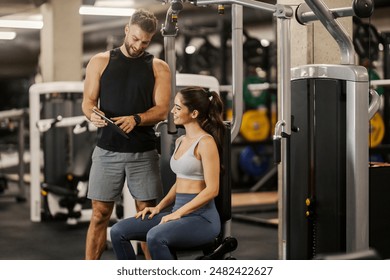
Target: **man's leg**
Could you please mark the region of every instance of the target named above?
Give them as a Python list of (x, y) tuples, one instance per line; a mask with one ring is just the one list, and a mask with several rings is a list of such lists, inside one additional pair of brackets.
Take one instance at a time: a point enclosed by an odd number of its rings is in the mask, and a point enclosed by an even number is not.
[[(152, 207), (156, 205), (156, 201), (155, 200), (151, 200), (149, 201), (136, 201), (136, 208), (137, 212), (141, 211), (142, 210), (146, 207)], [(146, 260), (151, 260), (151, 256), (146, 242), (141, 242), (141, 248), (144, 254)]]
[(89, 227), (87, 233), (86, 241), (86, 245), (85, 260), (96, 260), (100, 258), (106, 246), (107, 236), (107, 229), (108, 225), (114, 206), (114, 202), (105, 202), (93, 200), (92, 203), (92, 207), (93, 211)]

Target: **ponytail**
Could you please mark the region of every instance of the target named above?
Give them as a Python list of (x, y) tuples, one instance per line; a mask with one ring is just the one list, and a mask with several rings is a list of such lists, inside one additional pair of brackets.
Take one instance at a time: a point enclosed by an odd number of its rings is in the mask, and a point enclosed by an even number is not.
[(209, 96), (209, 101), (208, 113), (205, 120), (201, 124), (202, 128), (207, 132), (213, 136), (217, 144), (218, 150), (221, 157), (222, 151), (223, 141), (225, 130), (225, 126), (223, 122), (223, 103), (218, 94), (214, 91), (206, 91)]

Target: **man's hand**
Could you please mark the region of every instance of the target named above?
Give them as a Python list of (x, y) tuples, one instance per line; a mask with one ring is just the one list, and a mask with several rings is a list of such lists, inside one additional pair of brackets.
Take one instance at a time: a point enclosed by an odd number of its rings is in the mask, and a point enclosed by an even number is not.
[(119, 117), (115, 117), (111, 118), (115, 123), (118, 126), (125, 132), (128, 133), (132, 131), (136, 125), (136, 123), (133, 116), (121, 116)]
[[(95, 126), (99, 128), (107, 126), (107, 125), (106, 121), (99, 116), (99, 115), (92, 111), (91, 116), (91, 121)], [(96, 107), (93, 107), (93, 110), (99, 111), (103, 116), (105, 114)]]

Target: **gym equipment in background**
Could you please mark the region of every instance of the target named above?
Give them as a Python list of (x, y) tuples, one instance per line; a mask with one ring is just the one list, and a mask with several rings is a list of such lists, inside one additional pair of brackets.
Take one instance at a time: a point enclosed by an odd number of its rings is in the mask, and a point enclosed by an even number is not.
[[(363, 23), (361, 19), (357, 17), (353, 17), (354, 27), (353, 42), (354, 48), (359, 57), (361, 61), (367, 60), (374, 61), (378, 60), (379, 56), (379, 46), (381, 42), (381, 38), (376, 28), (372, 24), (368, 23)], [(360, 1), (363, 2), (369, 2), (367, 1)], [(355, 3), (358, 1), (354, 1)], [(370, 5), (370, 7), (374, 7)]]
[[(274, 154), (283, 156), (283, 184), (285, 199), (282, 213), (284, 231), (281, 242), (287, 259), (313, 259), (319, 254), (338, 253), (350, 253), (369, 249), (369, 233), (368, 142), (368, 130), (369, 120), (377, 110), (379, 97), (375, 92), (369, 90), (369, 83), (367, 69), (361, 66), (354, 65), (354, 52), (352, 42), (335, 19), (339, 14), (335, 8), (331, 14), (323, 2), (313, 0), (299, 6), (296, 14), (299, 22), (306, 23), (310, 20), (319, 19), (340, 45), (342, 65), (305, 65), (292, 69), (291, 98), (281, 105), (291, 110), (285, 119), (281, 119), (276, 126), (274, 139), (277, 147), (281, 138), (285, 138), (285, 145), (281, 153), (277, 148)], [(283, 127), (291, 121), (291, 131), (287, 132)], [(345, 16), (354, 10), (343, 8)], [(370, 108), (369, 106), (369, 93), (373, 94)], [(370, 8), (369, 2), (364, 8)]]
[(243, 59), (247, 66), (260, 67), (263, 69), (267, 69), (268, 67), (268, 49), (262, 45), (260, 40), (249, 35), (247, 31), (243, 29), (243, 35), (244, 35), (246, 39), (243, 45)]
[(245, 111), (244, 115), (243, 113), (242, 124), (240, 130), (241, 135), (249, 142), (259, 142), (264, 141), (270, 138), (271, 123), (268, 117), (268, 113), (266, 108), (261, 108), (256, 110), (254, 109)]
[[(363, 23), (361, 19), (357, 17), (353, 17), (354, 28), (353, 33), (353, 42), (355, 50), (359, 58), (361, 65), (367, 68), (370, 83), (373, 81), (377, 81), (381, 79), (374, 67), (373, 61), (377, 61), (379, 58), (379, 46), (383, 41), (375, 26), (370, 23)], [(385, 134), (385, 126), (381, 112), (377, 112), (370, 121), (370, 133), (369, 144), (370, 148), (374, 148), (381, 144)], [(381, 85), (371, 86), (381, 97), (384, 93), (384, 87)]]
[[(56, 183), (54, 182), (45, 181), (42, 183), (43, 209), (42, 217), (45, 221), (52, 220), (64, 220), (71, 226), (83, 221), (89, 221), (91, 214), (91, 206), (87, 197), (89, 173), (92, 162), (91, 158), (95, 143), (96, 133), (92, 133), (87, 129), (79, 133), (80, 128), (89, 126), (85, 121), (84, 126), (78, 126), (77, 129), (73, 129), (74, 138), (79, 137), (78, 134), (84, 133), (88, 134), (74, 148), (75, 154), (66, 171), (66, 174), (61, 173), (65, 180), (61, 180)], [(45, 148), (42, 150), (45, 152)]]
[[(249, 76), (244, 79), (243, 90), (243, 94), (244, 102), (247, 108), (250, 109), (254, 109), (258, 108), (262, 106), (267, 106), (269, 102), (270, 96), (270, 92), (267, 91), (267, 85), (269, 89), (269, 84), (262, 78), (256, 75), (251, 75), (253, 76)], [(264, 84), (264, 89), (262, 90), (252, 90), (249, 86), (253, 84)]]
[(265, 175), (267, 171), (269, 171), (271, 163), (270, 157), (264, 145), (259, 144), (255, 145), (249, 145), (244, 148), (240, 153), (239, 158), (239, 166), (242, 171), (246, 174), (250, 176), (258, 179)]
[(385, 125), (382, 117), (380, 113), (378, 112), (374, 114), (374, 116), (370, 119), (369, 136), (369, 144), (370, 148), (372, 148), (376, 147), (381, 144), (382, 141), (384, 137), (385, 131)]
[[(11, 122), (13, 126), (17, 127), (18, 131), (18, 159), (17, 166), (18, 174), (17, 172), (18, 189), (17, 193), (7, 193), (8, 186), (8, 182), (9, 178), (5, 175), (0, 175), (0, 194), (2, 197), (7, 196), (14, 196), (17, 202), (24, 202), (26, 199), (26, 187), (24, 182), (25, 168), (24, 164), (25, 142), (24, 136), (25, 132), (24, 126), (25, 122), (26, 110), (24, 109), (14, 109), (10, 110), (0, 111), (0, 122), (6, 122), (9, 126)], [(0, 169), (5, 167), (9, 167), (8, 164), (1, 160)]]
[[(380, 94), (381, 100), (379, 100), (385, 104), (381, 103), (380, 110), (374, 115), (370, 121), (370, 143), (369, 141), (370, 148), (379, 148), (381, 152), (386, 158), (389, 153), (387, 148), (381, 149), (384, 143), (384, 146), (388, 145), (387, 139), (385, 139), (387, 133), (386, 128), (389, 129), (388, 122), (385, 122), (384, 120), (388, 114), (388, 94), (386, 93), (390, 87), (390, 79), (383, 79), (381, 80), (377, 79), (370, 81), (371, 88), (376, 90), (381, 89), (382, 94), (377, 93)], [(388, 159), (385, 160), (388, 161)]]
[(31, 156), (30, 167), (31, 181), (30, 204), (30, 219), (35, 222), (39, 222), (43, 219), (58, 217), (66, 218), (70, 224), (74, 224), (78, 221), (90, 218), (90, 209), (81, 210), (81, 206), (85, 199), (86, 186), (91, 149), (94, 145), (96, 128), (87, 121), (81, 110), (83, 87), (83, 82), (52, 82), (32, 85), (29, 90), (30, 114), (30, 152)]

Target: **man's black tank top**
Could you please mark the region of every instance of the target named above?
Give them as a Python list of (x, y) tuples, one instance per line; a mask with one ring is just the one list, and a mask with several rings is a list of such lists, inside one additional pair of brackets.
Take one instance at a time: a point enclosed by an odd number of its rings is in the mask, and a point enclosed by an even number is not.
[[(101, 77), (100, 84), (100, 109), (105, 113), (107, 117), (126, 116), (144, 112), (154, 106), (153, 101), (153, 93), (155, 81), (153, 69), (153, 55), (146, 52), (140, 57), (136, 58), (129, 58), (124, 55), (118, 47), (110, 51), (110, 59), (108, 64)], [(124, 152), (128, 153), (141, 152), (152, 150), (156, 148), (156, 137), (154, 131), (153, 126), (137, 126), (128, 135), (130, 139), (127, 139), (108, 126), (103, 128), (98, 129), (98, 136), (97, 146), (104, 149), (116, 152)]]

